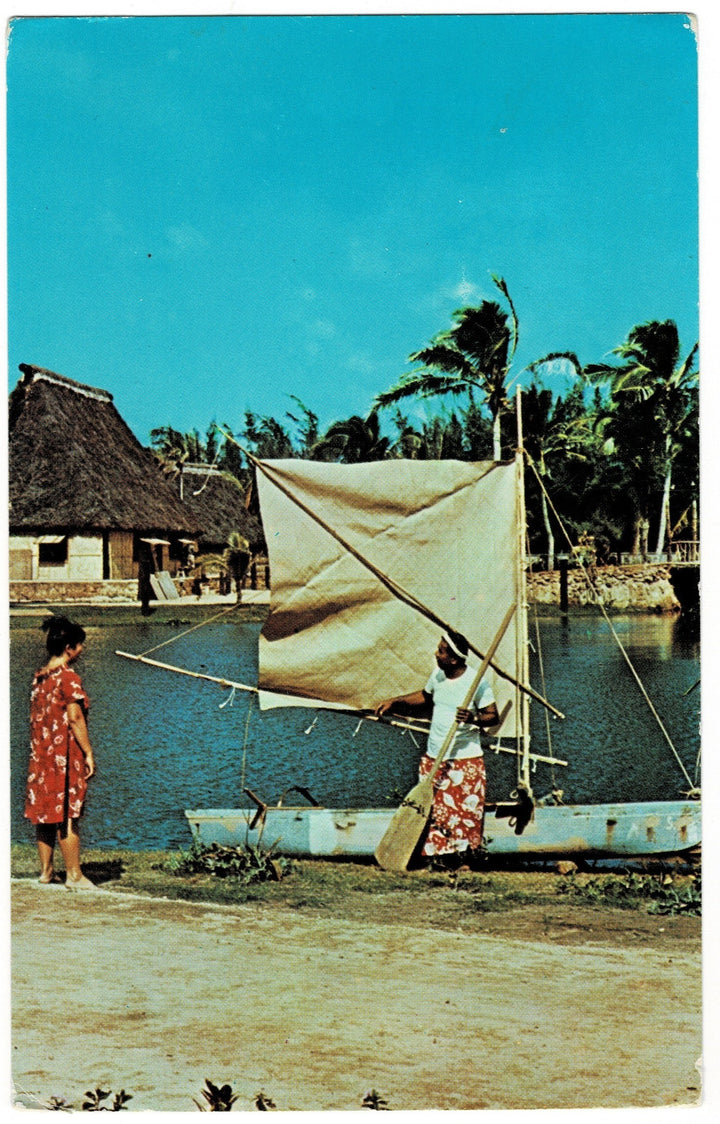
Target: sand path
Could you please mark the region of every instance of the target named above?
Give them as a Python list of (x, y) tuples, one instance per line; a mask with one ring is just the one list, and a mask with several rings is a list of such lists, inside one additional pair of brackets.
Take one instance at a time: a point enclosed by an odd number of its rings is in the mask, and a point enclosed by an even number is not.
[(85, 895), (22, 880), (13, 882), (13, 1072), (17, 1104), (37, 1105), (55, 1095), (80, 1107), (84, 1090), (95, 1087), (132, 1092), (129, 1110), (192, 1111), (205, 1079), (230, 1083), (239, 1097), (235, 1109), (252, 1109), (254, 1095), (262, 1089), (281, 1110), (358, 1110), (365, 1092), (375, 1087), (394, 1109), (469, 1109), (690, 1104), (698, 1099), (700, 1040), (700, 953), (692, 949), (580, 947), (393, 925), (360, 924), (262, 910), (254, 905), (227, 907), (143, 898), (113, 891)]

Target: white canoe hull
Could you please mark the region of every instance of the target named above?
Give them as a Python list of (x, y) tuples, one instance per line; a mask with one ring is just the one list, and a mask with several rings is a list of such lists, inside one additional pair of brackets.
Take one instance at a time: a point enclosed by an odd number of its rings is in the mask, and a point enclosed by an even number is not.
[[(680, 853), (697, 846), (701, 840), (701, 811), (698, 801), (664, 801), (622, 804), (539, 806), (521, 834), (517, 834), (511, 821), (489, 812), (484, 823), (489, 855), (621, 857)], [(276, 849), (277, 853), (301, 856), (338, 856), (357, 857), (372, 856), (396, 809), (337, 809), (304, 807), (267, 807), (263, 820), (251, 827), (258, 809), (201, 809), (184, 811), (194, 837), (203, 844), (250, 845)]]

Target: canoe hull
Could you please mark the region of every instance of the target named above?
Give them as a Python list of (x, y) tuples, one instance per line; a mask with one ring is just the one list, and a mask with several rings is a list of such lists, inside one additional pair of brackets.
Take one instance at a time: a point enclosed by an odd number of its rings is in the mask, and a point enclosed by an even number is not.
[[(686, 800), (624, 804), (538, 806), (522, 833), (517, 835), (512, 821), (489, 812), (484, 823), (489, 855), (518, 855), (542, 857), (616, 857), (682, 853), (701, 844), (701, 812), (699, 803)], [(371, 857), (394, 815), (394, 809), (333, 809), (318, 807), (267, 807), (262, 821), (250, 826), (257, 817), (257, 809), (201, 809), (184, 811), (194, 838), (203, 844), (250, 845), (276, 849), (277, 853), (310, 857)]]

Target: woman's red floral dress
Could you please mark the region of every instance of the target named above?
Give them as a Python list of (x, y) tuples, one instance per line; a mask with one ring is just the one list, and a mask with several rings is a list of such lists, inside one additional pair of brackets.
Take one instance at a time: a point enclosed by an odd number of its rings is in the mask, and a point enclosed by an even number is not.
[(31, 753), (26, 794), (25, 817), (35, 824), (54, 824), (81, 817), (87, 788), (85, 757), (73, 734), (68, 722), (67, 705), (76, 701), (87, 715), (89, 700), (77, 673), (66, 667), (59, 667), (53, 671), (36, 673), (32, 683), (30, 716), (31, 734)]

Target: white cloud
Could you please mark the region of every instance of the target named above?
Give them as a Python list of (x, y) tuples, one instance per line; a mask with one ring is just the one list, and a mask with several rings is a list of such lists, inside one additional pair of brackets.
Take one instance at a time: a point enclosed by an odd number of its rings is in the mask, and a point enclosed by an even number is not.
[(329, 339), (336, 335), (336, 327), (332, 322), (321, 319), (317, 319), (308, 325), (308, 331), (311, 336), (320, 339)]
[(377, 363), (366, 353), (360, 352), (350, 353), (346, 361), (346, 365), (347, 369), (364, 375), (371, 375), (375, 373), (377, 369)]
[(185, 223), (178, 226), (172, 226), (167, 229), (167, 238), (173, 248), (183, 251), (190, 250), (203, 249), (209, 245), (208, 241), (202, 233), (190, 224)]
[(451, 295), (464, 303), (471, 303), (478, 302), (482, 299), (478, 287), (464, 278), (452, 291)]

